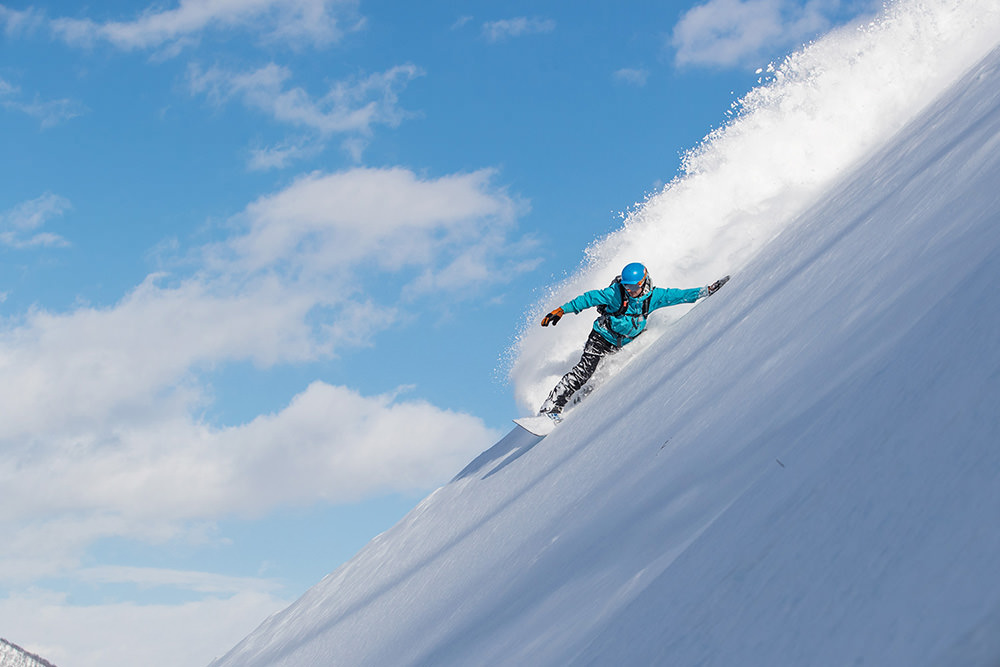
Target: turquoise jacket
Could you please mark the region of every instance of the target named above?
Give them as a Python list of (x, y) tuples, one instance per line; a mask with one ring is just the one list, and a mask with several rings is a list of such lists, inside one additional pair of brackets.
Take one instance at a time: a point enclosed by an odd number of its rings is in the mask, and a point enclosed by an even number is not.
[[(593, 328), (609, 342), (618, 347), (627, 344), (644, 331), (648, 314), (660, 308), (687, 303), (692, 303), (705, 294), (705, 288), (680, 289), (655, 287), (638, 297), (625, 296), (629, 302), (625, 312), (618, 316), (611, 315), (621, 309), (624, 290), (620, 288), (616, 282), (604, 289), (588, 291), (561, 306), (564, 312), (578, 313), (588, 308), (602, 305), (606, 306), (607, 314), (601, 316), (595, 320)], [(648, 300), (648, 307), (643, 306)]]

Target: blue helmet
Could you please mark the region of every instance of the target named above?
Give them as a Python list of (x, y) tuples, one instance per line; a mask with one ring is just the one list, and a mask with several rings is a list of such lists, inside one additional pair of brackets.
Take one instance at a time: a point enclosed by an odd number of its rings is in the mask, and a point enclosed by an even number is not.
[(638, 285), (644, 282), (648, 275), (646, 268), (642, 263), (634, 262), (625, 266), (621, 273), (621, 279), (623, 284), (628, 285)]
[(638, 296), (644, 292), (648, 284), (648, 273), (645, 266), (637, 262), (633, 262), (624, 267), (621, 274), (621, 281), (631, 296)]

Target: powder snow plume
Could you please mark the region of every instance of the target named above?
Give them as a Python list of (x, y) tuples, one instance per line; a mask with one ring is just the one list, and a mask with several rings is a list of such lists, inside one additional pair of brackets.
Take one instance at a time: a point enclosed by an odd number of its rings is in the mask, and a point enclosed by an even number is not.
[[(738, 101), (732, 119), (683, 156), (678, 177), (627, 214), (622, 227), (587, 248), (579, 270), (539, 299), (539, 305), (529, 312), (510, 352), (510, 375), (520, 408), (533, 413), (558, 379), (576, 361), (593, 319), (593, 311), (563, 318), (558, 328), (539, 328), (540, 315), (587, 290), (603, 287), (630, 261), (644, 261), (657, 285), (665, 287), (692, 287), (707, 284), (727, 273), (736, 276), (729, 289), (738, 289), (738, 271), (840, 177), (889, 140), (956, 79), (1000, 43), (1000, 5), (994, 0), (900, 0), (888, 3), (879, 15), (835, 30), (762, 72), (761, 84)], [(676, 307), (653, 314), (647, 334), (606, 366), (605, 372), (626, 363), (690, 307)]]

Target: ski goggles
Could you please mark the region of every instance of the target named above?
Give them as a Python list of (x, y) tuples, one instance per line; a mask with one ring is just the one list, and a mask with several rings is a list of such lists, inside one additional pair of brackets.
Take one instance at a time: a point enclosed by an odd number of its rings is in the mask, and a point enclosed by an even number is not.
[(623, 284), (625, 288), (629, 295), (633, 296), (638, 296), (642, 291), (644, 287), (645, 281), (639, 283), (630, 285), (628, 284)]

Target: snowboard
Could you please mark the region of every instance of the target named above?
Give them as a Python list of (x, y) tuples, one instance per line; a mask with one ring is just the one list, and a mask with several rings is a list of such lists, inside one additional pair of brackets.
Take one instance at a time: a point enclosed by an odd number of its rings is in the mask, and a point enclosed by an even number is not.
[(551, 433), (558, 424), (547, 416), (543, 415), (525, 417), (513, 420), (515, 424), (532, 434), (537, 436), (544, 437)]

